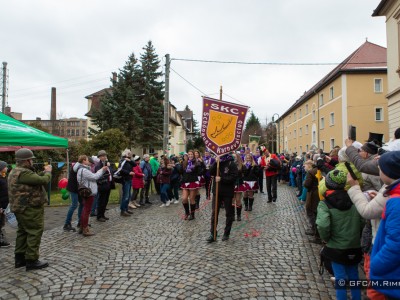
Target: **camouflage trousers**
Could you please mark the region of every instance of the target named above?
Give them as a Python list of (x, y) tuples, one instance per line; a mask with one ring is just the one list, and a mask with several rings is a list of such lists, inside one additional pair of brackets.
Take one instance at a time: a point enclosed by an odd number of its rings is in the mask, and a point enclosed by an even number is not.
[(39, 207), (27, 207), (23, 213), (15, 213), (18, 223), (15, 251), (15, 256), (23, 256), (27, 260), (31, 260), (33, 261), (39, 259), (39, 250), (42, 236), (44, 228), (44, 206)]

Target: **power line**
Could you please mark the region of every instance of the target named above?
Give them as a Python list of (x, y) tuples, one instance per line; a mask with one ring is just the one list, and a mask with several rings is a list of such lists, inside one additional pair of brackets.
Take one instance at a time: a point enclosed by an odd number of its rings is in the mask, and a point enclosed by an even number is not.
[[(349, 62), (343, 63), (336, 63), (332, 62), (322, 63), (311, 63), (307, 62), (303, 63), (278, 62), (251, 62), (235, 61), (231, 61), (209, 60), (192, 59), (178, 58), (173, 58), (170, 60), (181, 61), (193, 62), (208, 63), (231, 64), (254, 65), (270, 65), (293, 66), (319, 66), (340, 65), (344, 65), (348, 63)], [(383, 64), (387, 64), (387, 62), (369, 62), (355, 63), (351, 62), (352, 65), (356, 65)]]
[(186, 79), (181, 75), (174, 70), (174, 69), (170, 67), (170, 71), (171, 70), (180, 77), (186, 82), (198, 91), (203, 95), (206, 96), (207, 94), (202, 91), (193, 84)]

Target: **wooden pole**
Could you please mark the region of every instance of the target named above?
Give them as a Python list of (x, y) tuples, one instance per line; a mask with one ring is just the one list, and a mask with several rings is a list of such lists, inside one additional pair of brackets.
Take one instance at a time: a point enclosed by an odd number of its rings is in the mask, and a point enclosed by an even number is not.
[[(218, 212), (218, 196), (219, 186), (219, 182), (216, 182), (216, 187), (215, 202), (214, 213), (215, 211), (214, 218), (214, 230), (213, 235), (215, 241), (217, 237), (217, 230)], [(220, 161), (218, 158), (217, 163), (216, 177), (219, 176), (220, 166)]]
[[(215, 211), (214, 220), (214, 230), (213, 235), (215, 241), (217, 237), (217, 229), (218, 211), (218, 196), (219, 186), (219, 182), (216, 182), (216, 189), (215, 200), (214, 213)], [(218, 158), (217, 163), (216, 177), (220, 175), (220, 161)], [(222, 90), (223, 92), (222, 85), (220, 87), (220, 101), (222, 101)]]

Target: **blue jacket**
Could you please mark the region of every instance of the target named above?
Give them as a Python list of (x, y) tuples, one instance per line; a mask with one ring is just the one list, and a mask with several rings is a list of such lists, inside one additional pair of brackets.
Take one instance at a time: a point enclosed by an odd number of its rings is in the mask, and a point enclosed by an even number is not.
[[(370, 272), (370, 276), (371, 280), (400, 280), (400, 197), (400, 179), (387, 187), (387, 193), (389, 195), (389, 199), (386, 204), (374, 243), (371, 255)], [(400, 298), (400, 289), (382, 289), (379, 287), (373, 287), (378, 291), (386, 295), (397, 298)]]

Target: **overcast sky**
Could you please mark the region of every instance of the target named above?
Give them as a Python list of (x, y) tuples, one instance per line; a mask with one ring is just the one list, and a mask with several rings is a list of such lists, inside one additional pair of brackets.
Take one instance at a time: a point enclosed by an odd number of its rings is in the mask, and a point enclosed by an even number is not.
[[(0, 0), (1, 13), (0, 22), (0, 60), (8, 63), (9, 75), (9, 92), (8, 103), (13, 111), (23, 113), (23, 119), (49, 118), (51, 86), (57, 88), (57, 115), (64, 117), (83, 117), (87, 110), (87, 102), (85, 96), (109, 86), (111, 73), (123, 67), (129, 55), (134, 52), (138, 57), (147, 41), (152, 40), (163, 66), (167, 52), (174, 58), (232, 61), (280, 63), (339, 63), (365, 42), (366, 38), (371, 42), (386, 47), (385, 18), (370, 16), (381, 0), (282, 0), (278, 1), (256, 0), (243, 1), (227, 0), (180, 1), (176, 0), (84, 0)], [(196, 87), (190, 85), (171, 70), (170, 83), (170, 101), (181, 111), (188, 104), (198, 120), (202, 110), (201, 96), (205, 94), (219, 99), (219, 86), (223, 86), (224, 100), (248, 105), (263, 123), (275, 113), (282, 114), (306, 91), (335, 66), (296, 66), (219, 64), (188, 62), (173, 60), (171, 64), (172, 69)]]

